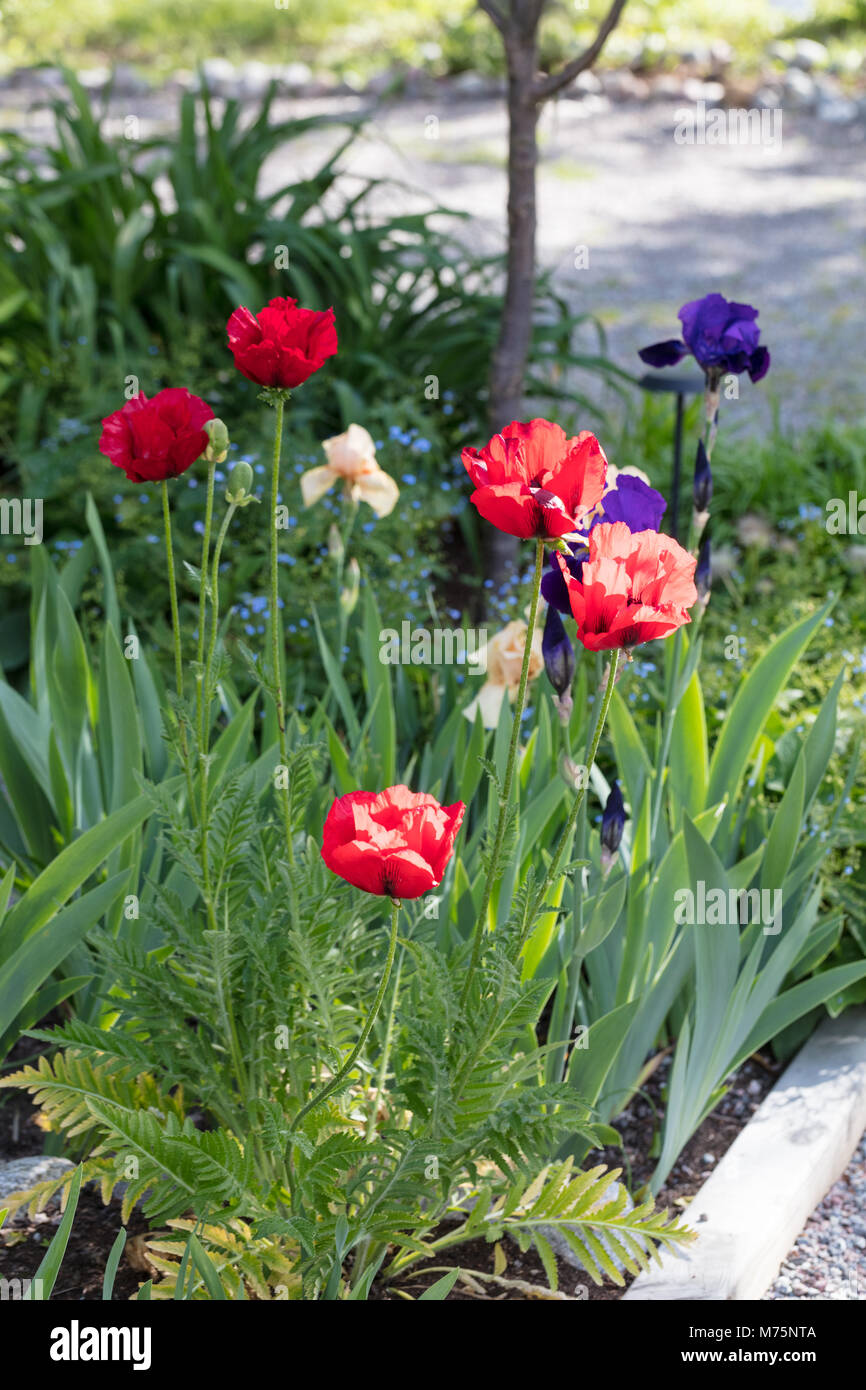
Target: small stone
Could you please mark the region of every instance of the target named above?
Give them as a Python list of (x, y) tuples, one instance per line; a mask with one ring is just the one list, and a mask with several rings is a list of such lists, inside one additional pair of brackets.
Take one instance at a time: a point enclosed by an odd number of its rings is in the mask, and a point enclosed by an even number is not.
[(111, 86), (113, 94), (119, 96), (143, 96), (149, 94), (152, 89), (150, 83), (140, 76), (130, 65), (121, 63), (116, 65), (113, 70)]
[(795, 67), (809, 72), (816, 67), (824, 67), (829, 60), (828, 50), (824, 44), (810, 39), (800, 38), (794, 44), (794, 49), (791, 61)]
[(785, 104), (796, 109), (810, 109), (816, 105), (818, 100), (818, 93), (815, 82), (807, 73), (796, 68), (792, 68), (785, 74), (784, 83), (784, 100)]
[(0, 1201), (11, 1194), (27, 1191), (38, 1183), (57, 1179), (74, 1166), (69, 1160), (58, 1156), (36, 1155), (7, 1160), (0, 1160)]
[(843, 97), (831, 100), (821, 99), (817, 107), (818, 118), (824, 121), (835, 124), (849, 124), (857, 119), (859, 112), (858, 103)]

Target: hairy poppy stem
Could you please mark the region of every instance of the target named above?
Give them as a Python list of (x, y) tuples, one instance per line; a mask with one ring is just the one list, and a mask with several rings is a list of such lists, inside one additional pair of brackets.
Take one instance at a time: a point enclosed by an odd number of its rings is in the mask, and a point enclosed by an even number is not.
[(466, 1004), (472, 980), (479, 964), (493, 887), (497, 879), (509, 810), (515, 765), (527, 688), (532, 642), (535, 627), (544, 558), (544, 539), (538, 539), (536, 546), (536, 561), (519, 688), (514, 713), (512, 730), (505, 776), (500, 797), (499, 812), (482, 905), (475, 927), (472, 955), (461, 995), (459, 1008), (461, 1013)]
[[(270, 581), (270, 609), (272, 662), (280, 760), (281, 767), (288, 768), (288, 759), (285, 722), (285, 705), (281, 664), (281, 633), (278, 604), (278, 538), (277, 515), (285, 398), (279, 396), (275, 404), (275, 430), (271, 484)], [(280, 793), (288, 862), (294, 864), (294, 851), (292, 841), (290, 790), (287, 779), (281, 779)]]
[(176, 578), (174, 562), (171, 520), (167, 481), (162, 481), (162, 500), (171, 610), (175, 663), (176, 690), (179, 697), (183, 697), (183, 669)]
[[(213, 670), (218, 639), (219, 617), (219, 565), (225, 537), (238, 505), (232, 502), (227, 508), (214, 549), (211, 574), (211, 593), (212, 609), (211, 628), (204, 670), (202, 698), (203, 702), (203, 728), (207, 730), (213, 695)], [(208, 844), (208, 768), (207, 748), (203, 746), (204, 755), (201, 770), (201, 849), (205, 894), (209, 913), (213, 915), (212, 925), (215, 929), (215, 906), (211, 899), (210, 868)]]
[(206, 632), (206, 598), (215, 484), (215, 462), (211, 461), (208, 466), (207, 489), (200, 577), (199, 612), (197, 647), (197, 718), (201, 748), (206, 754), (207, 728), (207, 719), (204, 708), (203, 685), (205, 674), (203, 669)]
[[(162, 481), (162, 500), (172, 625), (175, 662), (176, 692), (180, 700), (183, 696), (183, 668), (177, 590), (173, 551), (173, 542), (167, 480)], [(178, 715), (178, 724), (189, 798), (190, 814), (195, 815), (195, 799), (185, 726)]]
[(286, 1167), (290, 1180), (293, 1171), (291, 1157), (292, 1137), (308, 1114), (342, 1086), (344, 1080), (351, 1070), (364, 1047), (370, 1034), (384, 999), (396, 954), (399, 901), (393, 898), (388, 953), (377, 993), (360, 1036), (350, 1055), (333, 1078), (308, 1100), (292, 1121), (289, 1130), (286, 1158)]

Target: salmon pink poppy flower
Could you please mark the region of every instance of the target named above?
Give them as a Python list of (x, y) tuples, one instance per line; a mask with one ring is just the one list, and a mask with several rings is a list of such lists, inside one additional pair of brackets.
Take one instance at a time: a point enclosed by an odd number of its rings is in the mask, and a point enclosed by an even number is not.
[(418, 898), (439, 885), (452, 854), (454, 843), (466, 809), (462, 801), (444, 808), (430, 794), (414, 793), (401, 784), (379, 792), (353, 791), (335, 799), (326, 819), (322, 839), (322, 857), (328, 868), (354, 886), (372, 894), (398, 898)]
[(568, 439), (560, 426), (543, 419), (510, 423), (482, 449), (464, 448), (461, 459), (476, 489), (470, 499), (483, 517), (504, 532), (522, 538), (561, 537), (581, 528), (581, 523), (601, 500), (604, 490), (607, 462), (598, 440), (588, 430)]
[(136, 483), (159, 482), (179, 476), (200, 457), (208, 446), (209, 437), (203, 425), (213, 418), (213, 411), (206, 402), (182, 388), (166, 388), (150, 399), (141, 391), (121, 408), (103, 419), (99, 449), (116, 466), (124, 470), (128, 479)]
[(235, 365), (244, 376), (263, 387), (291, 389), (300, 385), (322, 366), (327, 358), (335, 354), (338, 346), (333, 307), (319, 312), (300, 307), (293, 298), (276, 297), (255, 316), (247, 307), (240, 307), (233, 312), (227, 323), (228, 345), (233, 355)]
[(577, 637), (587, 650), (626, 648), (661, 637), (690, 622), (687, 610), (698, 600), (694, 579), (696, 559), (669, 536), (652, 531), (632, 533), (623, 522), (597, 524), (588, 537), (588, 556), (583, 561), (579, 578), (575, 578), (561, 556), (557, 556), (577, 628)]

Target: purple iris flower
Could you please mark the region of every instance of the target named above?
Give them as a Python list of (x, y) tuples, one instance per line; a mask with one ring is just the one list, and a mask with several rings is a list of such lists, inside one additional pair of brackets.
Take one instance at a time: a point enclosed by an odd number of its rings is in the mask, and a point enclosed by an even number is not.
[(721, 294), (711, 293), (701, 299), (689, 302), (680, 309), (678, 315), (683, 326), (682, 340), (674, 339), (664, 341), (640, 350), (639, 355), (642, 361), (653, 367), (673, 366), (690, 353), (706, 373), (721, 375), (747, 371), (752, 381), (757, 382), (765, 376), (770, 366), (770, 354), (767, 348), (759, 345), (760, 330), (757, 324), (758, 311), (750, 305), (727, 301)]
[[(647, 530), (658, 530), (667, 504), (663, 496), (639, 478), (629, 474), (619, 473), (615, 485), (603, 496), (601, 514), (594, 518), (589, 529), (601, 522), (624, 522), (632, 532)], [(547, 603), (562, 613), (572, 616), (567, 587), (554, 553), (548, 559), (548, 568), (542, 577), (541, 592)], [(574, 578), (581, 579), (582, 565), (588, 554), (586, 548), (579, 548), (572, 557), (564, 557), (567, 567)]]
[[(548, 559), (548, 567), (541, 579), (541, 593), (550, 607), (570, 617), (573, 616), (569, 599), (567, 586), (557, 561), (557, 552), (553, 552)], [(583, 562), (588, 556), (588, 549), (582, 548), (571, 556), (563, 556), (566, 565), (572, 576), (577, 580), (581, 579)]]
[(603, 496), (601, 515), (593, 520), (592, 525), (602, 522), (624, 522), (632, 532), (647, 530), (658, 530), (667, 504), (663, 496), (638, 477), (621, 472), (617, 477), (615, 486)]

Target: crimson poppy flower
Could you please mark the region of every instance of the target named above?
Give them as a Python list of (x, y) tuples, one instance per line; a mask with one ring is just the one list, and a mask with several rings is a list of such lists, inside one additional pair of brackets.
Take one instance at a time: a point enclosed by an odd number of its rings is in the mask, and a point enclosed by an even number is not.
[(464, 448), (461, 459), (476, 489), (470, 498), (482, 516), (504, 532), (522, 538), (560, 537), (579, 529), (583, 520), (602, 498), (608, 462), (596, 437), (586, 430), (569, 439), (561, 427), (542, 418), (526, 422), (513, 422), (492, 438), (484, 449)]
[(209, 437), (203, 425), (213, 417), (213, 411), (206, 402), (182, 388), (166, 388), (149, 398), (141, 391), (121, 408), (103, 419), (99, 449), (114, 465), (124, 470), (129, 480), (138, 483), (163, 481), (180, 475), (198, 459), (208, 446)]
[(295, 299), (276, 297), (256, 315), (243, 306), (233, 312), (227, 323), (228, 344), (238, 369), (245, 377), (264, 387), (290, 389), (300, 385), (322, 366), (326, 359), (336, 353), (338, 347), (333, 308), (317, 311), (299, 307)]
[(417, 898), (439, 885), (453, 850), (453, 846), (466, 809), (462, 801), (444, 808), (429, 794), (412, 792), (402, 783), (378, 793), (354, 791), (335, 799), (324, 824), (321, 854), (326, 865), (336, 874), (366, 892), (398, 898)]
[(695, 558), (669, 536), (651, 531), (632, 533), (623, 522), (599, 524), (589, 533), (587, 558), (583, 561), (579, 579), (574, 577), (560, 555), (556, 555), (566, 585), (579, 639), (587, 650), (626, 648), (663, 636), (690, 622), (687, 610), (698, 600), (694, 580)]

